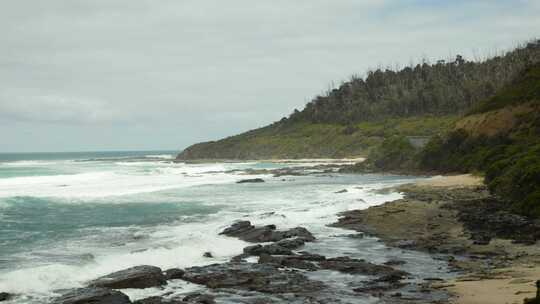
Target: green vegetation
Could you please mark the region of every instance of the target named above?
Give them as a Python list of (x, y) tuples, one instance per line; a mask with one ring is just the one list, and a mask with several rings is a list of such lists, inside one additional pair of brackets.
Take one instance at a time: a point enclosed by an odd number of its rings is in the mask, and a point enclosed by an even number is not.
[(490, 191), (511, 202), (513, 211), (529, 216), (540, 217), (540, 137), (530, 138), (511, 139), (500, 136), (491, 138), (483, 137), (473, 138), (461, 129), (452, 133), (444, 141), (440, 138), (431, 141), (421, 153), (420, 167), (427, 170), (436, 170), (442, 172), (463, 172), (480, 171), (485, 172), (485, 180)]
[(305, 106), (304, 110), (293, 113), (288, 120), (295, 121), (305, 121), (315, 123), (332, 123), (347, 124), (385, 119), (389, 117), (402, 117), (430, 115), (452, 115), (465, 113), (469, 108), (478, 102), (492, 96), (499, 90), (510, 83), (528, 66), (540, 62), (540, 42), (536, 41), (502, 56), (498, 56), (481, 62), (466, 61), (463, 57), (458, 55), (454, 61), (448, 62), (441, 60), (434, 64), (423, 63), (396, 71), (388, 69), (384, 70), (380, 69), (369, 72), (365, 79), (354, 77), (337, 88), (330, 91), (325, 96), (318, 96)]
[(528, 65), (540, 62), (540, 42), (533, 42), (507, 53), (481, 62), (466, 61), (461, 55), (451, 62), (439, 61), (434, 64), (425, 63), (407, 67), (397, 71), (379, 69), (368, 73), (365, 79), (355, 77), (322, 96), (317, 96), (301, 111), (295, 110), (290, 116), (268, 126), (221, 140), (193, 145), (178, 155), (178, 159), (250, 159), (328, 157), (341, 157), (367, 155), (387, 138), (394, 136), (431, 136), (450, 129), (458, 116), (463, 115), (479, 102), (495, 95), (497, 91), (511, 83)]
[(184, 159), (200, 158), (207, 159), (265, 159), (288, 158), (322, 158), (331, 157), (336, 158), (368, 155), (372, 149), (382, 143), (385, 138), (395, 136), (431, 136), (446, 131), (458, 118), (454, 116), (435, 117), (420, 117), (398, 118), (375, 122), (365, 122), (352, 125), (300, 123), (290, 124), (276, 124), (217, 141), (194, 145), (185, 150), (180, 156)]
[(410, 168), (417, 152), (417, 150), (409, 141), (406, 137), (400, 136), (393, 136), (385, 139), (377, 148), (373, 149), (365, 163), (366, 168), (370, 168), (373, 170), (378, 170), (389, 171), (387, 170), (397, 171)]
[(532, 67), (526, 70), (525, 75), (520, 75), (503, 90), (493, 97), (482, 102), (475, 106), (470, 114), (486, 112), (503, 108), (507, 106), (511, 106), (525, 103), (529, 101), (540, 100), (540, 69)]
[[(397, 71), (390, 70), (369, 72), (365, 80), (355, 77), (323, 96), (318, 96), (301, 111), (295, 111), (289, 117), (265, 127), (217, 141), (193, 145), (178, 155), (178, 159), (251, 159), (348, 157), (370, 155), (367, 161), (347, 169), (351, 171), (402, 171), (474, 172), (483, 174), (490, 190), (509, 202), (509, 207), (520, 214), (540, 218), (540, 40), (506, 54), (481, 62), (469, 62), (459, 56), (452, 62), (425, 63)], [(422, 148), (411, 139), (418, 136), (432, 137), (428, 144)]]
[(480, 115), (484, 121), (495, 120), (498, 116), (493, 115), (494, 112), (513, 114), (512, 109), (518, 106), (526, 107), (528, 112), (515, 117), (516, 124), (510, 127), (502, 125), (499, 133), (492, 135), (473, 135), (481, 130), (458, 129), (451, 132), (444, 137), (434, 137), (418, 156), (419, 161), (418, 166), (427, 170), (435, 170), (443, 172), (465, 172), (478, 171), (485, 172), (485, 181), (492, 192), (509, 201), (510, 206), (513, 211), (529, 216), (540, 217), (540, 64), (530, 68), (511, 85), (507, 87), (494, 97), (480, 104), (472, 113)]

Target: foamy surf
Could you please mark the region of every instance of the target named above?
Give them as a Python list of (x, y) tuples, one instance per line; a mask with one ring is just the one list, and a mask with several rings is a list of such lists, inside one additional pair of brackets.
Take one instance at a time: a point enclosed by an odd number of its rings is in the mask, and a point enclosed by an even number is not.
[[(218, 235), (221, 230), (237, 220), (249, 220), (258, 225), (274, 224), (281, 228), (304, 226), (314, 233), (320, 241), (315, 249), (323, 251), (329, 238), (342, 230), (325, 226), (336, 220), (336, 214), (346, 210), (364, 208), (402, 197), (397, 193), (378, 193), (378, 189), (412, 181), (409, 177), (371, 175), (316, 175), (285, 177), (274, 177), (268, 174), (251, 176), (263, 178), (266, 182), (259, 184), (237, 184), (238, 179), (247, 178), (241, 171), (252, 168), (281, 168), (285, 164), (250, 162), (245, 163), (177, 164), (158, 161), (136, 163), (132, 166), (126, 166), (113, 161), (97, 162), (72, 162), (68, 169), (76, 173), (51, 176), (23, 176), (0, 179), (0, 212), (3, 220), (0, 224), (3, 233), (0, 239), (0, 252), (0, 290), (29, 296), (19, 299), (20, 303), (30, 303), (44, 301), (54, 296), (57, 290), (82, 286), (89, 280), (111, 272), (142, 264), (151, 264), (162, 268), (194, 266), (225, 261), (240, 253), (247, 244), (239, 240)], [(134, 299), (154, 295), (162, 291), (150, 289), (125, 291)], [(181, 292), (198, 287), (187, 284), (174, 292)], [(213, 259), (203, 258), (203, 252), (212, 251)]]

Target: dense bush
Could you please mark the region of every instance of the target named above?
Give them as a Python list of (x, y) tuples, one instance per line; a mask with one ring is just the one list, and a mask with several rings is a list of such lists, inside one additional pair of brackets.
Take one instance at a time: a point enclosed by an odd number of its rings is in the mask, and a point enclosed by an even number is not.
[(499, 92), (494, 96), (481, 102), (474, 106), (470, 113), (472, 114), (485, 112), (500, 109), (507, 106), (511, 106), (534, 100), (540, 100), (540, 68), (536, 65), (532, 65), (527, 67), (521, 76), (520, 75), (506, 86), (501, 92)]
[(366, 165), (371, 166), (377, 170), (398, 170), (408, 168), (410, 167), (417, 152), (415, 148), (406, 137), (400, 136), (394, 136), (387, 138), (375, 149), (370, 153)]
[(444, 137), (434, 137), (427, 145), (419, 155), (419, 165), (422, 169), (446, 172), (465, 172), (478, 171), (485, 172), (485, 179), (490, 191), (509, 201), (511, 209), (522, 214), (535, 217), (540, 217), (540, 64), (530, 67), (519, 77), (493, 97), (479, 104), (471, 113), (481, 115), (483, 120), (493, 120), (490, 115), (494, 111), (506, 111), (506, 115), (511, 115), (513, 106), (527, 104), (528, 113), (517, 116), (515, 125), (509, 130), (505, 125), (496, 135), (486, 136), (473, 135), (468, 131), (461, 129), (452, 131)]
[[(505, 198), (509, 199), (512, 203), (512, 207), (516, 212), (537, 217), (540, 217), (540, 143), (532, 145), (520, 145), (512, 147), (508, 147), (500, 159), (486, 168), (486, 182), (491, 191)], [(514, 150), (519, 147), (521, 151), (517, 153), (513, 153), (508, 150)]]
[(515, 140), (503, 137), (471, 137), (463, 129), (451, 133), (446, 139), (437, 138), (433, 139), (420, 154), (420, 166), (427, 170), (437, 170), (443, 172), (465, 172), (478, 171), (485, 172), (485, 181), (490, 191), (509, 201), (510, 206), (513, 211), (529, 216), (540, 217), (540, 138), (536, 137), (522, 138)]
[(355, 77), (323, 95), (315, 98), (301, 111), (296, 111), (281, 122), (294, 122), (301, 121), (315, 123), (328, 123), (347, 124), (385, 119), (389, 117), (405, 117), (425, 115), (443, 115), (464, 113), (477, 103), (492, 96), (499, 90), (513, 81), (526, 67), (540, 62), (540, 40), (506, 53), (504, 56), (497, 56), (481, 62), (469, 61), (458, 55), (455, 60), (448, 62), (441, 60), (434, 64), (424, 63), (404, 68), (400, 70), (380, 69), (368, 72), (366, 79)]

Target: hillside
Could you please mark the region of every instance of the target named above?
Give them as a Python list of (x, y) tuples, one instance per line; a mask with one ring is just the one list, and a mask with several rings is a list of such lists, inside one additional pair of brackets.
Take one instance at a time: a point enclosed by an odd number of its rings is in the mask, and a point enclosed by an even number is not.
[(179, 155), (178, 159), (267, 159), (324, 158), (340, 158), (350, 156), (366, 156), (371, 149), (381, 143), (385, 137), (394, 135), (409, 136), (432, 136), (450, 128), (456, 120), (456, 116), (445, 116), (435, 117), (424, 116), (422, 117), (396, 118), (383, 121), (358, 123), (354, 125), (347, 125), (299, 122), (295, 123), (277, 124), (244, 133), (240, 135), (229, 137), (220, 141), (197, 144), (190, 147)]
[(419, 155), (418, 164), (420, 168), (427, 170), (435, 170), (441, 172), (468, 172), (479, 171), (485, 173), (486, 183), (491, 191), (510, 202), (513, 210), (519, 213), (531, 216), (540, 217), (540, 65), (536, 65), (526, 70), (523, 74), (493, 97), (479, 104), (467, 115), (457, 122), (453, 130), (443, 137), (434, 137)]
[(402, 136), (432, 136), (448, 130), (455, 120), (482, 101), (490, 98), (516, 78), (522, 71), (533, 64), (540, 62), (540, 42), (533, 42), (509, 52), (502, 56), (497, 56), (481, 62), (468, 61), (458, 55), (455, 60), (450, 62), (440, 61), (434, 64), (423, 63), (396, 71), (379, 69), (368, 73), (365, 79), (354, 77), (323, 96), (317, 96), (301, 111), (296, 110), (288, 117), (265, 127), (216, 141), (196, 144), (186, 149), (178, 155), (177, 160), (210, 159), (254, 159), (340, 157), (368, 155), (373, 149), (380, 146), (384, 139), (395, 135)]

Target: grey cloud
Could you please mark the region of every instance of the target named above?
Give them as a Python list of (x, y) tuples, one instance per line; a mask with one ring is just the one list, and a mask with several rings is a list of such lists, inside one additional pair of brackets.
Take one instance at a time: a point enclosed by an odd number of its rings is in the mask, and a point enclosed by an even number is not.
[(52, 122), (79, 123), (88, 124), (118, 122), (123, 121), (128, 119), (123, 112), (119, 111), (115, 112), (109, 102), (102, 100), (77, 96), (76, 97), (51, 95), (35, 96), (27, 96), (18, 95), (4, 96), (1, 99), (7, 101), (0, 103), (0, 115), (9, 118), (17, 120), (25, 120), (37, 122)]
[[(40, 141), (34, 149), (86, 150), (104, 146), (103, 126), (111, 133), (111, 149), (133, 148), (179, 148), (196, 141), (211, 139), (260, 126), (279, 119), (326, 89), (331, 82), (338, 83), (354, 73), (362, 74), (366, 69), (382, 65), (406, 64), (425, 55), (435, 59), (461, 53), (470, 57), (475, 49), (480, 53), (509, 48), (519, 41), (533, 37), (540, 26), (540, 8), (537, 1), (482, 1), (312, 0), (308, 1), (188, 0), (139, 1), (123, 0), (56, 0), (40, 1), (0, 1), (0, 124), (7, 150), (29, 149), (21, 134), (53, 137), (64, 131), (64, 145), (49, 145)], [(79, 131), (87, 142), (75, 140)], [(130, 136), (121, 136), (128, 129)], [(134, 136), (139, 129), (141, 138)]]

